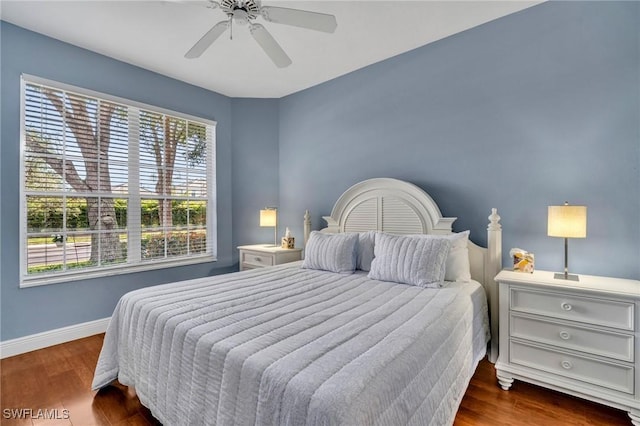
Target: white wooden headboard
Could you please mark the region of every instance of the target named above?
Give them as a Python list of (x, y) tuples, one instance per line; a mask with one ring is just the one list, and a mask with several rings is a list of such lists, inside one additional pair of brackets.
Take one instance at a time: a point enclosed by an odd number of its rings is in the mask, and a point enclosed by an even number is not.
[[(433, 199), (425, 191), (410, 183), (392, 178), (376, 178), (363, 181), (354, 185), (345, 191), (336, 202), (330, 216), (323, 216), (328, 226), (320, 231), (333, 233), (346, 232), (362, 232), (372, 230), (382, 231), (397, 234), (450, 234), (455, 217), (443, 217), (439, 208)], [(483, 285), (487, 294), (490, 314), (492, 340), (489, 350), (489, 358), (493, 363), (497, 358), (498, 316), (498, 295), (494, 277), (501, 270), (502, 254), (502, 247), (501, 227), (496, 209), (492, 209), (487, 230), (487, 249), (469, 241), (469, 253), (472, 278)], [(311, 230), (310, 216), (306, 211), (304, 226), (304, 239), (305, 245)]]

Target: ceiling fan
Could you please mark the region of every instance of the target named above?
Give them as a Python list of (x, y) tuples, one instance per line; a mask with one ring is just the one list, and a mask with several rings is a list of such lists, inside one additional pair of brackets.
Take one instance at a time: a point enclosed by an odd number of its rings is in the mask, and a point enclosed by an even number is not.
[(217, 23), (185, 54), (185, 58), (191, 59), (200, 57), (228, 28), (232, 37), (233, 24), (241, 26), (248, 26), (251, 35), (277, 67), (282, 68), (286, 67), (293, 62), (263, 25), (254, 22), (258, 16), (269, 22), (299, 27), (333, 34), (337, 26), (335, 16), (328, 14), (289, 8), (266, 6), (262, 6), (260, 0), (223, 0), (219, 2), (208, 0), (208, 8), (219, 8), (227, 15), (228, 19)]

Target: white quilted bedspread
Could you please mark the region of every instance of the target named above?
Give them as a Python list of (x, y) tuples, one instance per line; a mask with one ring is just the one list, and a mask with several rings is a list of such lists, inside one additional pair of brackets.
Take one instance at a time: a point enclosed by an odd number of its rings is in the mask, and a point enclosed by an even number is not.
[(95, 372), (93, 389), (104, 387), (117, 378), (122, 384), (135, 387), (140, 400), (164, 425), (429, 425), (451, 424), (477, 362), (484, 356), (488, 334), (487, 306), (484, 291), (478, 283), (452, 284), (440, 289), (425, 289), (413, 286), (369, 280), (365, 274), (344, 275), (300, 268), (295, 264), (144, 288), (124, 295), (114, 311)]

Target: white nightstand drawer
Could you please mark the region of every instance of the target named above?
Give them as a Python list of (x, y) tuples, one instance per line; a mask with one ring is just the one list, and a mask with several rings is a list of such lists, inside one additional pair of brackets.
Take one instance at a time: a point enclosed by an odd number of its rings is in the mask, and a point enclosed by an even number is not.
[(511, 287), (510, 310), (515, 311), (538, 314), (592, 324), (607, 326), (632, 331), (634, 326), (634, 304), (627, 302), (578, 296), (571, 294), (545, 292), (516, 287)]
[(260, 267), (273, 266), (274, 258), (273, 256), (267, 254), (256, 252), (246, 252), (242, 251), (242, 259), (239, 261), (244, 264), (248, 267)]
[(619, 333), (584, 327), (562, 321), (551, 321), (512, 312), (510, 316), (510, 336), (552, 345), (562, 348), (577, 350), (630, 362), (634, 362), (634, 335)]
[(259, 244), (257, 245), (250, 245), (238, 246), (239, 254), (239, 267), (240, 271), (257, 268), (279, 265), (290, 262), (298, 261), (302, 259), (302, 248), (284, 249), (278, 246)]
[(630, 394), (634, 394), (634, 367), (615, 363), (611, 363), (591, 358), (535, 346), (515, 341), (510, 341), (510, 362), (544, 371), (599, 386)]

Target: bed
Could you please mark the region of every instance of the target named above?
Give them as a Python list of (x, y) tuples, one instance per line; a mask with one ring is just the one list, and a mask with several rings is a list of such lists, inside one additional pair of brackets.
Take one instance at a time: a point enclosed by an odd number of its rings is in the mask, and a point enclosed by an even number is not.
[[(488, 353), (490, 360), (496, 357), (495, 347), (490, 342), (489, 311), (496, 297), (493, 278), (500, 268), (501, 232), (495, 208), (489, 218), (487, 249), (464, 239), (470, 279), (443, 282), (436, 279), (424, 286), (395, 282), (384, 275), (405, 273), (396, 266), (424, 248), (430, 253), (447, 253), (436, 262), (448, 267), (454, 243), (441, 241), (461, 238), (451, 230), (454, 218), (444, 218), (432, 198), (418, 187), (406, 182), (387, 178), (366, 180), (348, 189), (335, 204), (324, 230), (312, 232), (308, 212), (304, 220), (305, 261), (146, 288), (123, 295), (113, 313), (95, 372), (93, 389), (101, 389), (116, 380), (135, 389), (141, 401), (163, 425), (215, 424), (220, 425), (443, 425), (452, 424), (458, 407), (478, 362)], [(375, 242), (373, 262), (354, 254), (363, 253), (367, 237)], [(337, 253), (353, 253), (354, 272), (341, 270), (345, 257)], [(399, 246), (412, 248), (397, 259)], [(448, 236), (444, 238), (419, 237), (423, 234)]]

